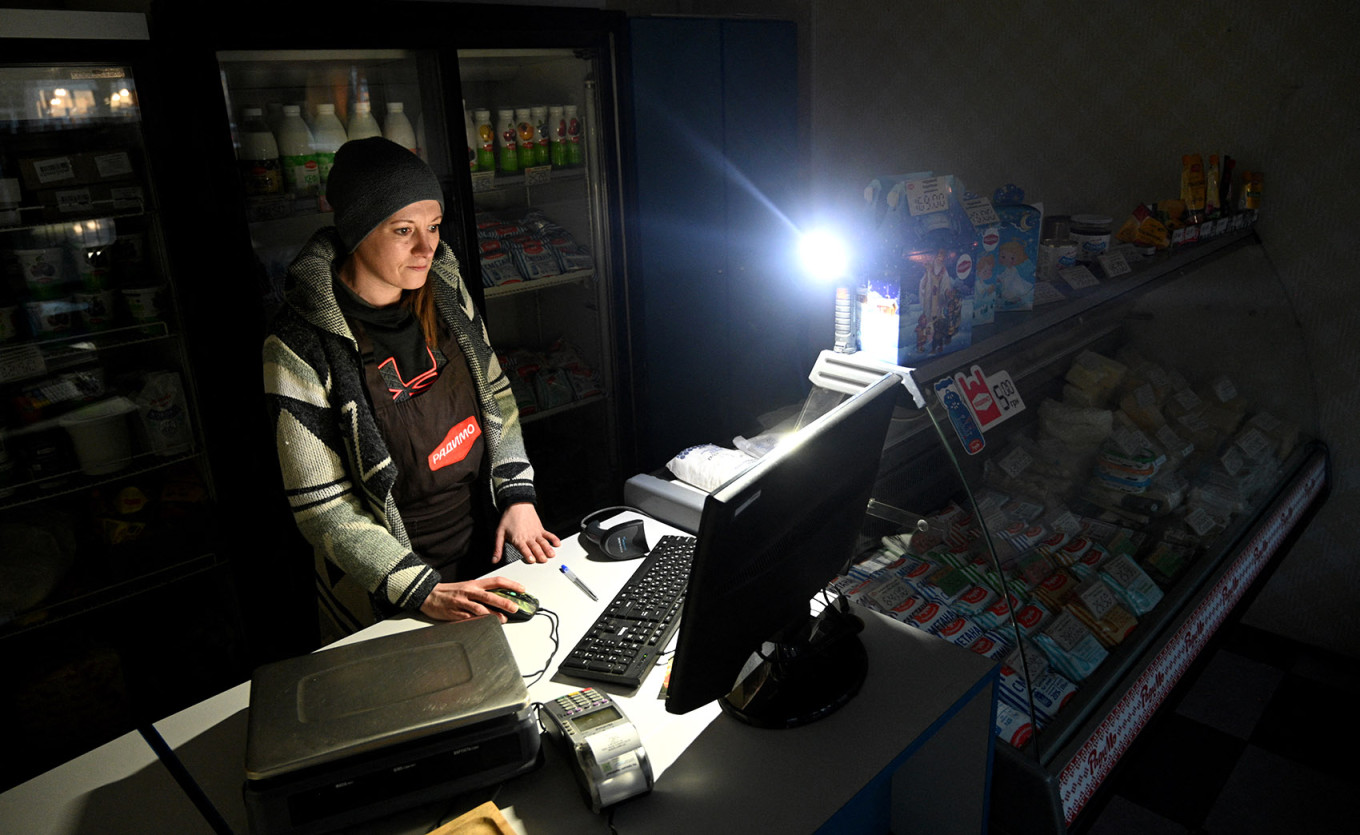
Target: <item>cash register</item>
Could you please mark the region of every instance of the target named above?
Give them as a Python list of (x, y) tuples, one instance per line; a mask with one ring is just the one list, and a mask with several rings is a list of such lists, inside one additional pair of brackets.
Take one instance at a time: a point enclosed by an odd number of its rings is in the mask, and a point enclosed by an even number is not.
[(410, 630), (261, 666), (252, 676), (244, 796), (253, 835), (299, 834), (334, 830), (494, 784), (534, 769), (541, 761), (539, 726), (519, 669), (497, 618), (483, 617)]

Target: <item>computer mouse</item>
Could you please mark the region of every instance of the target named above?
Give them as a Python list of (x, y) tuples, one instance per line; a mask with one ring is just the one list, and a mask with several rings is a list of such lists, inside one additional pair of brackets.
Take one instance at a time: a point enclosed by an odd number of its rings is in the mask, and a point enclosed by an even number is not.
[(517, 611), (509, 612), (503, 609), (495, 610), (506, 615), (507, 620), (511, 622), (520, 622), (527, 621), (535, 615), (539, 607), (539, 601), (533, 596), (525, 592), (520, 592), (505, 588), (491, 589), (493, 593), (515, 602), (517, 606)]

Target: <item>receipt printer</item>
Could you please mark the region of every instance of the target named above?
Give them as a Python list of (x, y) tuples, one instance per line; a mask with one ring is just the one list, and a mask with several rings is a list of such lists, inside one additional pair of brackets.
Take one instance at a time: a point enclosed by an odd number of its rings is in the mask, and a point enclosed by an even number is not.
[(252, 675), (244, 795), (251, 831), (255, 835), (320, 833), (355, 824), (493, 784), (532, 770), (540, 760), (540, 732), (520, 671), (496, 617), (484, 617), (414, 629), (262, 666)]

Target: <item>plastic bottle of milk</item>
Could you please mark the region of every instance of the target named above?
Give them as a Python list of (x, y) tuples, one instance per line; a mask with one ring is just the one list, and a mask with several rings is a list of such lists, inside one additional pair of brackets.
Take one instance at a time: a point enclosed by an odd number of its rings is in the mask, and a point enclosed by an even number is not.
[(335, 114), (335, 106), (329, 103), (319, 103), (317, 107), (313, 140), (317, 160), (320, 182), (320, 192), (324, 197), (325, 187), (334, 159), (335, 153), (347, 139), (346, 131)]
[(498, 144), (497, 153), (497, 164), (500, 171), (508, 173), (519, 171), (517, 131), (515, 124), (514, 113), (513, 109), (499, 109), (497, 113), (497, 126), (496, 135)]
[(478, 140), (477, 153), (477, 167), (479, 171), (495, 171), (495, 130), (489, 109), (475, 109), (473, 115)]
[(531, 108), (515, 108), (515, 127), (518, 137), (518, 155), (519, 165), (521, 169), (533, 167), (535, 162), (536, 131), (532, 122)]
[(347, 136), (350, 141), (376, 136), (381, 136), (382, 132), (376, 120), (371, 114), (371, 103), (367, 101), (356, 101), (347, 128)]
[(581, 165), (583, 160), (583, 150), (582, 146), (583, 132), (583, 127), (578, 117), (578, 110), (576, 105), (564, 105), (564, 115), (567, 125), (567, 166), (572, 167)]
[(320, 185), (320, 175), (311, 133), (303, 119), (298, 105), (284, 105), (283, 116), (277, 138), (288, 188), (300, 196), (317, 195)]
[(567, 140), (564, 110), (563, 106), (551, 106), (548, 110), (548, 131), (551, 145), (550, 150), (551, 162), (554, 168), (562, 168), (566, 166), (567, 160), (566, 144)]
[(404, 106), (402, 102), (388, 102), (387, 107), (387, 114), (383, 129), (383, 136), (415, 153), (419, 153), (418, 146), (412, 125), (404, 111)]
[(274, 136), (264, 121), (262, 108), (250, 107), (243, 110), (243, 124), (239, 135), (240, 141), (238, 161), (246, 193), (250, 195), (277, 194), (283, 192), (283, 176), (278, 146)]
[(467, 108), (466, 101), (463, 99), (463, 110), (467, 148), (468, 161), (471, 171), (475, 173), (478, 169), (478, 150), (480, 143), (470, 112)]
[(550, 153), (547, 106), (533, 106), (531, 110), (531, 120), (534, 126), (534, 160), (536, 166), (548, 165), (550, 161)]

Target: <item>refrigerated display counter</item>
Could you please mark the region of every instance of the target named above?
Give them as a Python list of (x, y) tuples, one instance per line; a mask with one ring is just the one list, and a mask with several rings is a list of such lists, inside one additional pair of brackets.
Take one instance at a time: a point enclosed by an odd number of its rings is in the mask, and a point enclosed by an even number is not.
[(1314, 385), (1297, 320), (1248, 218), (1238, 228), (1150, 258), (1126, 252), (1133, 271), (1080, 289), (1065, 287), (1031, 310), (1000, 313), (963, 350), (929, 358), (910, 372), (929, 403), (921, 410), (903, 404), (885, 449), (865, 531), (863, 560), (836, 586), (862, 602), (1000, 663), (992, 801), (994, 832), (1065, 832), (1222, 624), (1239, 612), (1326, 497), (1329, 476), (1327, 446), (1316, 437)]

